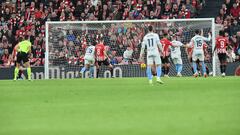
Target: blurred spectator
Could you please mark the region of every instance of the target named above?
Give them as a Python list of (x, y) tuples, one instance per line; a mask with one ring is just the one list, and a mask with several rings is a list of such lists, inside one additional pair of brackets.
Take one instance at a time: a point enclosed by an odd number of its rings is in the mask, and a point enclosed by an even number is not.
[(132, 63), (132, 59), (133, 61), (132, 57), (133, 53), (133, 49), (130, 47), (126, 47), (128, 48), (124, 51), (123, 56), (123, 62), (124, 64), (128, 64)]

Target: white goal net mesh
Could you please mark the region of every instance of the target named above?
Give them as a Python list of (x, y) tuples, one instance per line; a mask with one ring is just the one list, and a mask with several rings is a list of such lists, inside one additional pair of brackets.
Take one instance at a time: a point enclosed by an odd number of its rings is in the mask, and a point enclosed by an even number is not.
[[(110, 59), (111, 64), (115, 67), (121, 66), (124, 70), (123, 77), (137, 77), (145, 75), (145, 71), (139, 71), (139, 73), (135, 70), (140, 70), (138, 61), (142, 39), (146, 33), (149, 24), (153, 25), (155, 32), (159, 34), (160, 38), (163, 36), (163, 33), (167, 33), (170, 35), (175, 34), (178, 36), (178, 40), (185, 44), (190, 42), (191, 39), (194, 35), (194, 31), (197, 29), (203, 29), (203, 36), (207, 37), (208, 32), (212, 32), (212, 19), (207, 20), (167, 20), (135, 21), (124, 21), (80, 22), (47, 22), (47, 39), (47, 55), (48, 57), (45, 64), (45, 72), (47, 72), (47, 78), (64, 78), (68, 76), (73, 77), (77, 77), (80, 69), (84, 63), (84, 53), (87, 45), (95, 45), (98, 41), (100, 37), (104, 38), (105, 45)], [(183, 63), (183, 69), (182, 74), (185, 76), (192, 76), (192, 71), (191, 64), (189, 60), (188, 52), (191, 49), (181, 48)], [(206, 42), (205, 61), (209, 72), (213, 72), (212, 57), (212, 42)], [(170, 75), (176, 75), (175, 67), (171, 63)], [(102, 70), (99, 75), (100, 77), (104, 75), (104, 70)]]

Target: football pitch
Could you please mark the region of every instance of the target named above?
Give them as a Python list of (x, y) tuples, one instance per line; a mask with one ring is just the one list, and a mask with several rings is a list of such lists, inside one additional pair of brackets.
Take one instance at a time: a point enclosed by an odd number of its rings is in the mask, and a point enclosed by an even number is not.
[(150, 87), (146, 78), (83, 79), (49, 80), (36, 80), (32, 82), (24, 81), (0, 81), (0, 135), (240, 135), (240, 77), (235, 77), (215, 78), (211, 77), (207, 78), (199, 78), (186, 77), (182, 78), (163, 78), (165, 84), (161, 85), (153, 84), (155, 85)]

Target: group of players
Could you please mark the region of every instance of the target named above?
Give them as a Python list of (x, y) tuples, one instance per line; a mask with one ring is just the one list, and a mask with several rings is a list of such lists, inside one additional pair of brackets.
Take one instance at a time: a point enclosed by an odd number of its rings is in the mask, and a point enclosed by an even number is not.
[[(208, 37), (208, 38), (202, 36), (201, 31), (197, 29), (196, 31), (195, 29), (195, 36), (191, 39), (190, 43), (185, 45), (179, 41), (178, 42), (175, 34), (171, 38), (171, 42), (167, 37), (169, 36), (165, 33), (164, 36), (160, 41), (158, 34), (153, 32), (153, 27), (150, 25), (148, 28), (148, 33), (144, 36), (141, 49), (140, 56), (140, 60), (143, 61), (144, 53), (146, 47), (147, 51), (147, 67), (146, 71), (149, 82), (151, 84), (153, 83), (152, 79), (153, 77), (152, 72), (153, 74), (152, 70), (156, 70), (157, 79), (157, 83), (163, 84), (163, 81), (160, 79), (162, 71), (163, 68), (164, 76), (168, 76), (170, 66), (169, 61), (169, 56), (171, 56), (172, 60), (175, 65), (177, 73), (177, 76), (183, 76), (181, 75), (182, 67), (182, 63), (181, 52), (180, 47), (184, 47), (191, 48), (192, 52), (190, 53), (191, 57), (190, 57), (192, 64), (193, 72), (193, 76), (196, 77), (200, 74), (199, 73), (197, 69), (198, 66), (197, 63), (201, 65), (202, 69), (202, 73), (204, 77), (208, 77), (207, 76), (206, 66), (204, 62), (205, 58), (204, 51), (205, 45), (206, 47), (205, 41), (209, 42), (211, 39), (211, 35), (209, 32)], [(217, 49), (217, 53), (220, 61), (220, 67), (222, 75), (223, 76), (225, 76), (226, 66), (227, 52), (226, 50), (228, 42), (228, 39), (223, 36), (223, 31), (219, 31), (219, 35), (216, 39), (216, 45), (213, 54)], [(169, 54), (169, 50), (170, 48), (170, 52)]]
[[(193, 76), (197, 77), (199, 73), (197, 69), (197, 61), (201, 66), (203, 75), (207, 78), (206, 67), (204, 61), (205, 60), (204, 53), (204, 43), (211, 40), (211, 36), (210, 32), (208, 38), (203, 37), (200, 30), (195, 30), (195, 36), (191, 39), (190, 43), (185, 45), (179, 41), (177, 41), (177, 36), (173, 35), (169, 39), (168, 34), (164, 34), (164, 36), (160, 41), (159, 35), (153, 32), (153, 26), (150, 25), (148, 28), (148, 33), (144, 37), (142, 43), (140, 55), (139, 60), (143, 61), (145, 50), (147, 48), (147, 58), (146, 56), (147, 63), (147, 67), (146, 71), (148, 79), (150, 84), (152, 84), (153, 73), (152, 70), (155, 70), (157, 78), (157, 83), (163, 84), (163, 82), (160, 78), (163, 70), (164, 76), (168, 76), (170, 68), (170, 64), (169, 59), (170, 56), (176, 68), (177, 76), (182, 76), (181, 73), (183, 67), (182, 63), (181, 52), (180, 48), (183, 47), (191, 48), (191, 56), (193, 72)], [(109, 57), (107, 54), (106, 49), (104, 45), (104, 38), (100, 38), (99, 43), (96, 44), (96, 46), (90, 44), (86, 49), (84, 60), (84, 66), (79, 73), (82, 77), (86, 70), (89, 70), (90, 74), (89, 77), (94, 79), (94, 66), (96, 66), (97, 72), (97, 77), (98, 77), (101, 65), (106, 65), (109, 69), (112, 76), (113, 74), (113, 67), (109, 61)], [(20, 38), (20, 42), (15, 46), (13, 53), (13, 58), (15, 58), (16, 66), (14, 72), (14, 80), (16, 80), (19, 73), (19, 69), (21, 64), (22, 64), (27, 68), (28, 80), (31, 80), (31, 69), (29, 61), (29, 56), (31, 53), (31, 42), (26, 39)], [(223, 31), (219, 31), (219, 35), (216, 39), (216, 45), (214, 51), (216, 50), (220, 61), (220, 67), (222, 76), (225, 76), (226, 67), (227, 63), (226, 61), (227, 57), (227, 53), (226, 49), (228, 44), (228, 39), (224, 35)]]

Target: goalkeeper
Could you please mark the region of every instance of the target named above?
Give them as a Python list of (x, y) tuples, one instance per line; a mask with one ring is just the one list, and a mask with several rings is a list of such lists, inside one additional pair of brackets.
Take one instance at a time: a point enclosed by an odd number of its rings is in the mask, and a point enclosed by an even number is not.
[[(24, 67), (28, 68), (27, 69), (28, 80), (31, 80), (31, 69), (29, 59), (28, 57), (31, 52), (31, 43), (28, 39), (27, 41), (27, 35), (24, 40), (23, 37), (20, 37), (19, 39), (19, 43), (14, 47), (14, 51), (13, 52), (17, 51), (17, 55), (16, 66), (14, 72), (14, 80), (16, 80), (18, 75), (21, 62), (23, 62)], [(13, 55), (14, 57), (14, 54)]]

